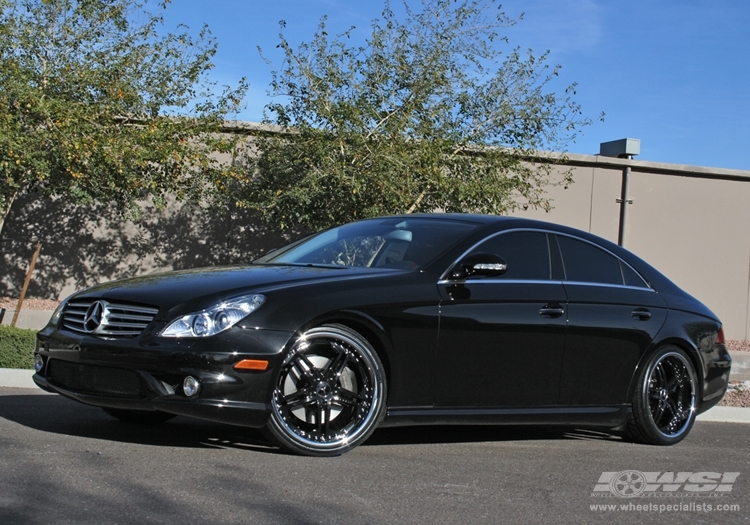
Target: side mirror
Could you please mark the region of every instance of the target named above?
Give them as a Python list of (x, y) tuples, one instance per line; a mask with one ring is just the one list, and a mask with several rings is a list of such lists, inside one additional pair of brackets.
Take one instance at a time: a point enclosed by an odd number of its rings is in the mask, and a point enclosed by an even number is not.
[(451, 278), (461, 280), (473, 276), (487, 276), (487, 277), (503, 275), (507, 270), (507, 264), (503, 258), (495, 254), (479, 252), (469, 255), (455, 266), (452, 271)]

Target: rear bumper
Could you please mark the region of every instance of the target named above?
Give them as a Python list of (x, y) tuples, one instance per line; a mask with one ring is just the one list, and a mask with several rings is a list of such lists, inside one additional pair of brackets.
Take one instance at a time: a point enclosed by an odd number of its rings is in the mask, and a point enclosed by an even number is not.
[(722, 400), (728, 388), (732, 362), (730, 355), (723, 344), (716, 344), (713, 349), (708, 358), (704, 357), (705, 363), (703, 389), (703, 394), (697, 414), (704, 412), (716, 405)]

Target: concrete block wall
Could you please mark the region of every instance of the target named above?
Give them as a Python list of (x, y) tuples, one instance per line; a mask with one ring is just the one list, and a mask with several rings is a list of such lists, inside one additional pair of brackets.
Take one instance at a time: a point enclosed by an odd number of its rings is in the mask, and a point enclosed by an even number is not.
[[(53, 311), (31, 310), (22, 309), (19, 314), (16, 324), (16, 328), (30, 329), (39, 330), (45, 326), (51, 317)], [(5, 310), (1, 325), (10, 325), (15, 314), (15, 310)]]

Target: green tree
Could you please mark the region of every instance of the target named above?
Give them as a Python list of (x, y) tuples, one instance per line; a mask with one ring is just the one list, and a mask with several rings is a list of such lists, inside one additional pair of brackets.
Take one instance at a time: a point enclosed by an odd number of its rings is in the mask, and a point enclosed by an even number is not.
[(233, 175), (233, 167), (217, 163), (211, 154), (231, 149), (233, 142), (216, 134), (227, 116), (239, 109), (246, 87), (243, 78), (235, 88), (225, 87), (219, 95), (213, 94), (216, 87), (206, 79), (217, 44), (205, 26), (195, 37), (182, 25), (176, 33), (159, 34), (163, 24), (160, 13), (169, 1), (160, 2), (155, 11), (146, 10), (146, 4), (131, 0), (0, 0), (0, 229), (16, 197), (23, 191), (35, 191), (84, 203), (113, 203), (123, 210), (138, 211), (137, 200), (150, 196), (159, 204), (169, 195), (201, 201)]
[[(548, 89), (559, 68), (547, 65), (547, 53), (538, 57), (512, 48), (504, 55), (499, 46), (508, 42), (497, 31), (516, 23), (489, 0), (422, 0), (421, 11), (407, 8), (403, 22), (394, 14), (387, 0), (381, 19), (373, 20), (371, 34), (364, 46), (350, 46), (354, 28), (332, 39), (323, 18), (312, 41), (293, 48), (281, 32), (279, 47), (285, 56), (282, 65), (274, 69), (270, 92), (275, 100), (266, 106), (266, 123), (278, 126), (282, 132), (257, 138), (258, 155), (251, 163), (252, 182), (240, 188), (239, 203), (258, 210), (273, 224), (283, 228), (299, 224), (319, 229), (349, 219), (404, 212), (429, 211), (503, 213), (521, 206), (550, 208), (543, 189), (551, 181), (551, 163), (530, 163), (544, 147), (561, 151), (589, 121), (574, 101), (575, 85), (558, 95)], [(571, 182), (567, 174), (560, 183)]]

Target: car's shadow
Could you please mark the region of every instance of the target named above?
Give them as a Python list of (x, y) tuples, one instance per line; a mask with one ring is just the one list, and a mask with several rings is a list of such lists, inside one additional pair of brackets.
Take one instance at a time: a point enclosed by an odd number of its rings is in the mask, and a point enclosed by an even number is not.
[[(281, 452), (266, 440), (259, 430), (205, 421), (184, 417), (177, 417), (163, 424), (155, 425), (143, 425), (124, 423), (114, 419), (98, 408), (80, 404), (58, 395), (36, 393), (25, 395), (0, 395), (0, 417), (32, 429), (58, 434), (94, 439), (168, 447), (189, 448), (237, 448), (275, 453)], [(378, 429), (363, 446), (381, 446), (454, 443), (493, 442), (572, 439), (603, 440), (621, 440), (619, 436), (591, 430), (554, 427), (516, 426), (446, 426), (395, 427)]]

